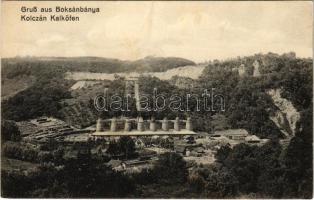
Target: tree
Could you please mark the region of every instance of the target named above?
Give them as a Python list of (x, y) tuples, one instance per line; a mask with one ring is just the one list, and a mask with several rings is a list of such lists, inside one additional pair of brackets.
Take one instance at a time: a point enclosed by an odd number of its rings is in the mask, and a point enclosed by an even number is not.
[(250, 146), (246, 144), (242, 143), (242, 144), (235, 145), (230, 153), (223, 163), (224, 163), (224, 165), (235, 176), (239, 182), (239, 191), (244, 193), (257, 192), (257, 179), (260, 174), (260, 164), (257, 159), (255, 153), (257, 151), (258, 147), (254, 146)]
[(301, 118), (297, 124), (297, 128), (296, 137), (292, 138), (284, 156), (282, 161), (285, 168), (284, 175), (284, 179), (285, 185), (287, 189), (284, 193), (289, 197), (294, 197), (296, 196), (304, 198), (311, 198), (313, 193), (313, 148), (312, 144), (313, 138), (313, 126), (312, 105), (301, 113)]
[(188, 178), (188, 182), (191, 189), (195, 192), (196, 192), (200, 193), (204, 191), (204, 189), (206, 182), (204, 178), (200, 174), (196, 173), (192, 173)]
[(123, 154), (127, 160), (130, 156), (133, 156), (135, 152), (135, 144), (133, 140), (130, 136), (121, 136), (118, 141), (110, 141), (109, 146), (107, 150), (107, 154), (108, 153), (112, 155), (118, 155)]
[(217, 198), (226, 197), (234, 197), (238, 192), (239, 182), (236, 176), (226, 168), (218, 168), (213, 167), (210, 171), (208, 177), (206, 177), (205, 194), (206, 192), (207, 197), (213, 197), (213, 196)]
[(2, 143), (8, 140), (13, 141), (20, 141), (21, 139), (21, 134), (15, 122), (10, 120), (2, 120), (1, 123), (1, 141)]
[(229, 144), (227, 145), (221, 146), (221, 147), (217, 152), (215, 156), (215, 158), (216, 158), (218, 162), (222, 162), (228, 157), (230, 152), (231, 152), (231, 148)]
[(212, 123), (211, 121), (213, 128), (213, 130), (222, 130), (230, 128), (230, 124), (229, 126), (227, 119), (224, 115), (220, 114), (216, 114), (212, 116)]
[(135, 144), (133, 140), (130, 136), (123, 136), (119, 138), (118, 142), (118, 146), (119, 152), (123, 153), (124, 154), (126, 159), (127, 159), (131, 156), (134, 155), (135, 151)]
[(171, 152), (167, 152), (167, 153), (160, 155), (160, 156), (157, 162), (154, 167), (154, 171), (157, 175), (160, 182), (173, 183), (181, 183), (185, 182), (186, 179), (188, 174), (186, 163), (183, 159), (181, 155)]
[(119, 150), (117, 142), (113, 141), (110, 141), (108, 148), (106, 151), (108, 154), (112, 155), (116, 155), (120, 153)]

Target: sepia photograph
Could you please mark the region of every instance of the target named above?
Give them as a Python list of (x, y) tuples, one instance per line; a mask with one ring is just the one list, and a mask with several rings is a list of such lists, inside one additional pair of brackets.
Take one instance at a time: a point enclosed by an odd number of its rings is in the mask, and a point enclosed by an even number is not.
[(1, 198), (45, 198), (166, 199), (313, 199), (313, 1), (305, 1), (20, 1), (1, 1), (1, 192)]

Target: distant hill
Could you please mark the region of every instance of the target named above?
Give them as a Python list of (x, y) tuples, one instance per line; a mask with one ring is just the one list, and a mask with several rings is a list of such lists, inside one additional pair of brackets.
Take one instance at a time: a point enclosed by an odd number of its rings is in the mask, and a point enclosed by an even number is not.
[(148, 56), (143, 59), (137, 60), (133, 62), (130, 63), (128, 69), (133, 69), (130, 71), (143, 72), (162, 72), (175, 68), (190, 65), (195, 65), (195, 63), (189, 60), (177, 57), (154, 57)]
[(175, 57), (153, 57), (149, 56), (142, 59), (137, 60), (133, 61), (128, 61), (116, 59), (97, 57), (26, 57), (4, 58), (2, 60), (2, 64), (3, 74), (9, 74), (8, 77), (16, 75), (19, 71), (24, 74), (33, 73), (28, 71), (31, 70), (35, 67), (43, 67), (47, 66), (52, 67), (58, 67), (65, 71), (95, 72), (104, 73), (134, 72), (162, 72), (171, 69), (184, 66), (191, 65), (195, 65), (194, 62), (186, 59)]

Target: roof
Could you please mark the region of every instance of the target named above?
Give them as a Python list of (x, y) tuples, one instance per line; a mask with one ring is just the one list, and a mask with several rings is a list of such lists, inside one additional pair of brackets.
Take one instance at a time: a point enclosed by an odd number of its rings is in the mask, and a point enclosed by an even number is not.
[(89, 136), (87, 135), (72, 135), (65, 137), (64, 141), (71, 142), (87, 142), (89, 138)]
[(224, 136), (219, 136), (221, 137), (216, 137), (213, 139), (217, 140), (224, 141), (229, 141), (229, 138), (228, 138)]
[(112, 160), (114, 159), (110, 160), (107, 164), (114, 168), (115, 167), (117, 167), (121, 165), (122, 161), (118, 160)]
[(258, 136), (252, 135), (250, 136), (248, 136), (244, 139), (247, 141), (260, 141), (260, 138), (256, 137)]
[(203, 153), (204, 152), (204, 148), (203, 147), (199, 147), (194, 150), (198, 153)]
[(149, 163), (147, 161), (139, 160), (128, 160), (124, 162), (126, 165), (137, 165)]
[(198, 131), (197, 136), (208, 136), (210, 135), (206, 132), (199, 132)]
[(249, 135), (249, 133), (244, 129), (226, 129), (228, 130), (215, 131), (215, 135)]

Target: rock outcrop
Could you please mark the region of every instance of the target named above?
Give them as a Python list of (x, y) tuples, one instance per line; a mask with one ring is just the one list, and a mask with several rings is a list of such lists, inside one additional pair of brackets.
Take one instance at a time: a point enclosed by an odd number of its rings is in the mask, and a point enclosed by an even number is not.
[(245, 75), (246, 73), (245, 69), (245, 65), (243, 64), (241, 64), (238, 69), (239, 76), (241, 76), (241, 77)]
[(256, 60), (255, 60), (253, 64), (254, 69), (253, 73), (253, 77), (259, 77), (261, 75), (259, 70), (260, 66), (259, 62)]
[(271, 119), (281, 130), (284, 135), (289, 138), (294, 136), (296, 131), (296, 124), (300, 118), (300, 114), (289, 100), (286, 99), (281, 97), (281, 90), (279, 89), (272, 89), (267, 92), (271, 97), (274, 103), (278, 109), (271, 117)]

